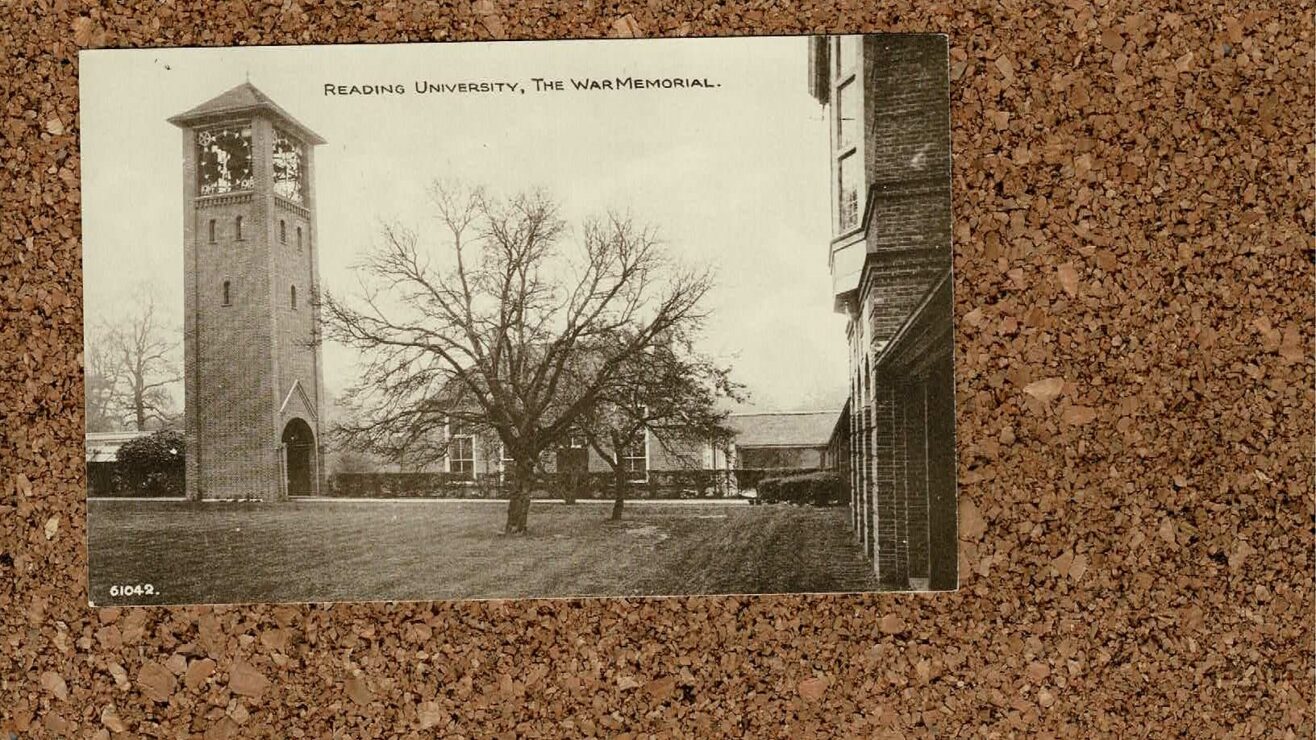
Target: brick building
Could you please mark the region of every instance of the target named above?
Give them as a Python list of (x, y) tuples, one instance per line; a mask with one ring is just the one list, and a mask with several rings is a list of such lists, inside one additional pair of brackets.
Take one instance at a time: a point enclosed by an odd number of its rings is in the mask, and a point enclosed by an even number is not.
[(324, 477), (321, 445), (322, 371), (319, 349), (314, 342), (319, 311), (309, 299), (318, 281), (313, 147), (325, 142), (248, 82), (169, 119), (183, 133), (184, 281), (186, 492), (189, 499), (230, 498), (276, 499), (319, 492)]
[(940, 35), (886, 35), (817, 37), (810, 40), (809, 91), (824, 105), (832, 143), (833, 236), (828, 247), (836, 311), (847, 314), (850, 357), (848, 443), (853, 525), (880, 581), (889, 588), (954, 589), (957, 585), (957, 564), (952, 347), (949, 88), (947, 39)]
[[(505, 496), (513, 465), (496, 433), (489, 426), (450, 418), (431, 439), (418, 440), (416, 451), (403, 451), (394, 459), (373, 459), (364, 471), (335, 471), (328, 487), (333, 496), (375, 495), (370, 486), (409, 491), (404, 495), (434, 495)], [(622, 463), (632, 490), (639, 497), (714, 497), (735, 494), (734, 452), (717, 439), (699, 440), (683, 435), (664, 435), (661, 430), (645, 430), (622, 454)], [(555, 498), (570, 493), (578, 497), (611, 497), (614, 483), (613, 467), (581, 436), (573, 436), (542, 454), (537, 466), (537, 482), (541, 494)]]
[[(621, 458), (632, 484), (659, 483), (655, 478), (668, 474), (698, 471), (727, 473), (730, 463), (726, 448), (711, 440), (699, 442), (686, 439), (665, 438), (661, 431), (645, 431), (636, 437), (634, 444), (624, 449)], [(494, 432), (463, 428), (459, 425), (451, 430), (442, 466), (447, 472), (473, 476), (488, 474), (502, 474), (511, 469), (511, 460), (504, 457), (502, 444)], [(543, 456), (540, 465), (542, 471), (549, 474), (573, 473), (611, 475), (612, 467), (581, 437), (571, 437), (562, 445)]]
[(826, 411), (782, 412), (731, 414), (727, 422), (735, 432), (736, 467), (743, 469), (764, 470), (818, 470), (835, 467), (834, 461), (829, 460), (829, 440), (837, 421), (839, 411)]

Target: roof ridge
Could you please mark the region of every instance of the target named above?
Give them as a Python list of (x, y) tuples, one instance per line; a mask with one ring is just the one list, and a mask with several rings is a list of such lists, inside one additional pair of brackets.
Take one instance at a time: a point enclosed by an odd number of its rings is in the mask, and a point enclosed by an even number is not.
[(197, 121), (202, 121), (217, 117), (256, 110), (262, 110), (272, 114), (288, 125), (313, 144), (321, 144), (325, 143), (321, 137), (302, 123), (249, 80), (247, 80), (185, 111), (166, 119), (171, 123), (180, 126), (187, 126)]

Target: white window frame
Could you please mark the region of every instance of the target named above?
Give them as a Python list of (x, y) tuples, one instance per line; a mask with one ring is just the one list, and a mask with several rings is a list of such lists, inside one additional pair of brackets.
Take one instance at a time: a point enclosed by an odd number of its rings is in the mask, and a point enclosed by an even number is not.
[[(839, 234), (848, 234), (861, 226), (863, 216), (864, 190), (863, 182), (864, 178), (862, 163), (857, 152), (852, 146), (845, 154), (837, 158), (835, 165), (835, 169), (837, 181), (836, 188), (836, 209), (837, 229)], [(842, 164), (848, 162), (858, 169), (857, 173), (859, 180), (854, 189), (854, 204), (847, 210), (845, 180), (843, 176), (845, 171)], [(848, 212), (850, 221), (843, 220)]]
[(509, 463), (515, 463), (515, 458), (507, 456), (507, 448), (500, 440), (498, 444), (499, 481), (502, 485), (506, 480), (506, 475), (509, 470)]
[[(862, 227), (867, 198), (867, 176), (863, 150), (864, 128), (863, 114), (865, 103), (861, 77), (863, 46), (863, 36), (846, 36), (857, 45), (856, 54), (850, 59), (843, 58), (841, 36), (835, 36), (832, 50), (834, 60), (830, 72), (832, 90), (829, 98), (832, 102), (830, 116), (832, 149), (833, 193), (833, 222), (834, 236), (839, 239), (854, 233)], [(841, 177), (841, 161), (853, 156), (853, 162), (858, 168), (859, 183), (855, 191), (856, 203), (852, 219), (848, 222), (842, 220), (843, 183)], [(853, 141), (843, 144), (841, 138), (843, 111), (840, 98), (840, 90), (844, 87), (858, 113)]]
[(470, 443), (470, 461), (469, 481), (474, 483), (476, 476), (476, 436), (472, 433), (456, 434), (452, 433), (453, 424), (450, 418), (445, 425), (446, 444), (445, 453), (445, 463), (446, 471), (450, 474), (460, 474), (465, 471), (454, 470), (454, 462), (467, 460), (467, 458), (454, 458), (453, 453), (455, 443), (459, 439), (468, 439)]
[[(622, 452), (621, 459), (624, 470), (628, 473), (628, 483), (647, 483), (649, 479), (650, 466), (649, 443), (649, 431), (647, 427), (640, 431), (641, 441), (642, 455), (629, 454), (630, 447), (624, 448)], [(632, 469), (631, 462), (637, 458), (643, 460), (642, 475), (636, 476), (636, 471)]]
[(856, 51), (862, 52), (863, 35), (858, 34), (844, 34), (835, 36), (835, 45), (833, 49), (835, 60), (832, 71), (832, 78), (842, 78), (852, 75), (857, 71), (858, 63), (861, 59), (861, 54), (848, 58), (844, 53), (846, 49), (845, 41), (848, 40), (857, 45)]
[[(856, 147), (862, 134), (862, 95), (859, 89), (859, 84), (854, 74), (850, 74), (845, 78), (837, 82), (835, 88), (836, 113), (833, 117), (834, 133), (838, 150), (844, 152)], [(852, 138), (849, 142), (843, 140), (842, 134), (846, 126), (845, 122), (849, 117), (845, 115), (847, 106), (859, 108), (852, 120), (853, 128)], [(855, 101), (849, 103), (845, 101)]]

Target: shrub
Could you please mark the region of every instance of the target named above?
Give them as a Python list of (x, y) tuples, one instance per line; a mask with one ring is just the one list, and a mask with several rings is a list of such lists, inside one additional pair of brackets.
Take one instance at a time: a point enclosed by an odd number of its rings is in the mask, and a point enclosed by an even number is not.
[(119, 448), (116, 459), (119, 465), (119, 474), (126, 487), (133, 495), (154, 496), (184, 496), (185, 457), (184, 436), (182, 432), (171, 430), (162, 430), (149, 435), (130, 440)]
[(783, 479), (778, 477), (765, 477), (758, 481), (756, 488), (758, 494), (759, 500), (765, 503), (776, 503), (782, 500), (780, 497), (781, 491), (780, 486)]
[(645, 496), (649, 498), (675, 498), (679, 499), (698, 498), (715, 498), (724, 496), (727, 488), (727, 474), (722, 471), (701, 469), (693, 470), (677, 470), (651, 471)]

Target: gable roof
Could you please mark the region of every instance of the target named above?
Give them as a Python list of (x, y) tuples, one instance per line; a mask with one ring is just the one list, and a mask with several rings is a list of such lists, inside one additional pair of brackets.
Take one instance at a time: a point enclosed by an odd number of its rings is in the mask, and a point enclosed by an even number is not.
[(262, 92), (249, 82), (245, 82), (184, 112), (169, 118), (169, 122), (181, 127), (189, 126), (193, 124), (245, 113), (264, 112), (271, 114), (298, 132), (308, 143), (317, 145), (326, 143), (323, 139), (301, 123)]
[(309, 396), (299, 379), (295, 379), (286, 396), (279, 410), (281, 416), (286, 412), (290, 403), (296, 394), (301, 401), (306, 414), (310, 416), (312, 421), (318, 421), (316, 409)]
[(739, 447), (822, 447), (828, 445), (840, 413), (840, 410), (827, 411), (733, 414), (728, 417), (728, 423), (736, 432), (735, 444)]

